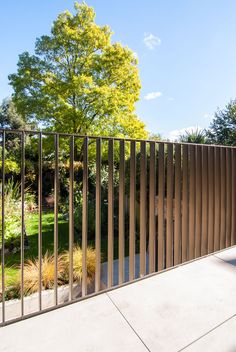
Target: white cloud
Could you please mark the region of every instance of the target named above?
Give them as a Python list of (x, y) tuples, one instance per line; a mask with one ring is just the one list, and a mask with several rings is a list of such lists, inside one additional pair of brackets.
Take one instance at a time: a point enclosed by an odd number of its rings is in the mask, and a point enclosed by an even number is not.
[(168, 100), (169, 101), (173, 101), (176, 100), (172, 97), (169, 97)]
[(183, 128), (170, 131), (168, 135), (167, 136), (168, 139), (172, 141), (176, 141), (179, 137), (187, 132), (192, 132), (192, 131), (197, 129), (199, 130), (203, 129), (199, 126), (192, 126), (184, 128)]
[(161, 43), (161, 39), (158, 37), (150, 33), (151, 34), (145, 33), (144, 36), (144, 43), (148, 49), (153, 50), (155, 49), (155, 47), (160, 45)]
[(163, 95), (162, 94), (161, 92), (152, 92), (147, 94), (144, 96), (145, 101), (146, 100), (152, 100), (157, 98)]

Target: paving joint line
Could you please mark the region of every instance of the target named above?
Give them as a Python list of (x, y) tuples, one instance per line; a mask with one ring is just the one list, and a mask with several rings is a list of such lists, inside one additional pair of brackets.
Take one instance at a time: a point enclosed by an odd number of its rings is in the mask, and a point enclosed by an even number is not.
[(106, 294), (112, 303), (123, 318), (135, 334), (147, 350), (147, 351), (151, 352), (151, 351), (139, 335), (133, 327), (125, 316), (121, 311), (119, 308), (109, 295), (109, 292), (106, 292)]
[(211, 329), (207, 332), (196, 339), (176, 352), (179, 352), (184, 351), (184, 350), (192, 345), (206, 336), (215, 330), (223, 325), (227, 322), (236, 317), (236, 313), (234, 314), (216, 326)]

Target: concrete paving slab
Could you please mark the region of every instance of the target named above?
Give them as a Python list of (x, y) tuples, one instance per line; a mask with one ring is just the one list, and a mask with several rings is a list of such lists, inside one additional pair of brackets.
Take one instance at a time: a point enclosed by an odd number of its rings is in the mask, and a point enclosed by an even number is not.
[(74, 352), (104, 352), (119, 351), (126, 352), (142, 352), (147, 351), (138, 337), (116, 309), (106, 294), (103, 294), (84, 301), (32, 318), (4, 327), (0, 328), (0, 352), (33, 352), (52, 351), (63, 352), (67, 351)]
[[(40, 352), (45, 350), (90, 352), (97, 351), (106, 352), (110, 351), (139, 352), (150, 351), (154, 352), (201, 351), (236, 352), (236, 333), (235, 319), (227, 320), (236, 313), (236, 302), (235, 298), (236, 286), (236, 273), (235, 266), (226, 262), (234, 258), (236, 247), (221, 253), (204, 258), (118, 289), (27, 320), (0, 328), (0, 352)], [(214, 341), (219, 329), (219, 344)]]
[(230, 319), (218, 327), (189, 346), (182, 351), (187, 352), (198, 352), (202, 351), (207, 352), (236, 352), (236, 317)]
[(191, 263), (141, 281), (108, 293), (118, 308), (126, 318), (151, 351), (156, 351), (160, 352), (165, 351), (171, 352), (180, 350), (193, 341), (207, 332), (220, 323), (236, 313), (236, 301), (234, 292), (236, 292), (236, 273), (225, 266), (221, 259), (211, 256)]

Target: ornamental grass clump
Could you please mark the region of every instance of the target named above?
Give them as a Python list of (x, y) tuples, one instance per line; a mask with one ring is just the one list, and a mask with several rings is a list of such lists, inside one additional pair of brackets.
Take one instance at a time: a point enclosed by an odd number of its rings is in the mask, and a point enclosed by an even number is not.
[[(27, 295), (38, 292), (39, 286), (39, 271), (40, 263), (38, 259), (34, 259), (32, 260), (28, 260), (24, 266), (24, 294)], [(52, 289), (54, 285), (54, 256), (47, 252), (42, 258), (42, 289), (44, 290), (48, 289)], [(60, 277), (62, 274), (63, 266), (59, 257), (58, 259), (58, 269), (59, 285), (60, 283)], [(18, 283), (19, 288), (20, 286), (20, 276), (19, 274)]]
[[(80, 283), (82, 279), (82, 259), (83, 255), (82, 250), (78, 245), (76, 245), (73, 250), (73, 280)], [(95, 250), (91, 247), (87, 247), (87, 253), (86, 257), (87, 261), (87, 279), (90, 283), (93, 279), (95, 274), (96, 262), (96, 254)], [(68, 280), (69, 278), (69, 272), (70, 258), (69, 251), (65, 251), (60, 257), (62, 263), (63, 269), (64, 280)]]
[[(35, 293), (39, 291), (39, 274), (40, 264), (39, 259), (31, 259), (26, 262), (24, 266), (24, 286), (23, 291), (25, 296)], [(42, 274), (41, 278), (42, 282), (42, 290), (53, 289), (54, 285), (54, 271), (55, 267), (54, 260), (54, 256), (48, 252), (42, 257)], [(58, 285), (68, 284), (69, 280), (69, 272), (70, 258), (69, 251), (66, 251), (58, 257), (58, 262), (57, 266), (58, 270)], [(73, 281), (80, 283), (82, 279), (82, 250), (79, 246), (75, 246), (73, 250)], [(89, 284), (93, 279), (95, 274), (96, 258), (95, 250), (89, 246), (87, 249), (87, 280)], [(21, 272), (20, 269), (16, 281), (15, 279), (9, 283), (6, 294), (7, 299), (18, 298), (20, 297), (21, 287)], [(1, 286), (0, 288), (0, 299), (1, 297)]]

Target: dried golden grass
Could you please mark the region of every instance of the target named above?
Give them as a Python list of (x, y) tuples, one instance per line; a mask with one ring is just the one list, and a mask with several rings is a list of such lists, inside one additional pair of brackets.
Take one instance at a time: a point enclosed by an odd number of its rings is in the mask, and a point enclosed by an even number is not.
[[(82, 278), (82, 250), (78, 245), (74, 247), (73, 252), (73, 279), (78, 282), (81, 282)], [(96, 254), (95, 250), (91, 247), (87, 247), (87, 276), (88, 282), (92, 281), (93, 277), (94, 279), (96, 264)], [(69, 251), (65, 251), (60, 257), (63, 267), (63, 274), (65, 275), (65, 279), (67, 279), (68, 281), (69, 273), (70, 258)]]
[[(28, 260), (24, 267), (24, 294), (28, 295), (37, 292), (39, 288), (39, 268), (40, 264), (38, 258), (33, 260)], [(42, 258), (42, 289), (49, 289), (53, 288), (54, 284), (54, 256), (47, 252)], [(62, 274), (63, 266), (59, 258), (58, 261), (58, 278)], [(18, 280), (18, 285), (20, 285), (20, 274)]]
[[(39, 267), (40, 267), (38, 259), (33, 259), (27, 261), (24, 266), (24, 295), (29, 295), (33, 293), (38, 292), (39, 288)], [(54, 285), (54, 256), (47, 252), (42, 258), (42, 290), (52, 289)], [(69, 251), (65, 251), (63, 254), (58, 257), (58, 285), (62, 285), (69, 282), (69, 270), (70, 260)], [(75, 246), (73, 250), (73, 278), (75, 282), (81, 282), (82, 278), (82, 250), (79, 246)], [(87, 277), (88, 283), (91, 282), (94, 277), (95, 273), (96, 257), (95, 250), (91, 247), (87, 247)], [(11, 288), (19, 295), (21, 286), (21, 272), (19, 269), (19, 274), (16, 280), (10, 284)]]

